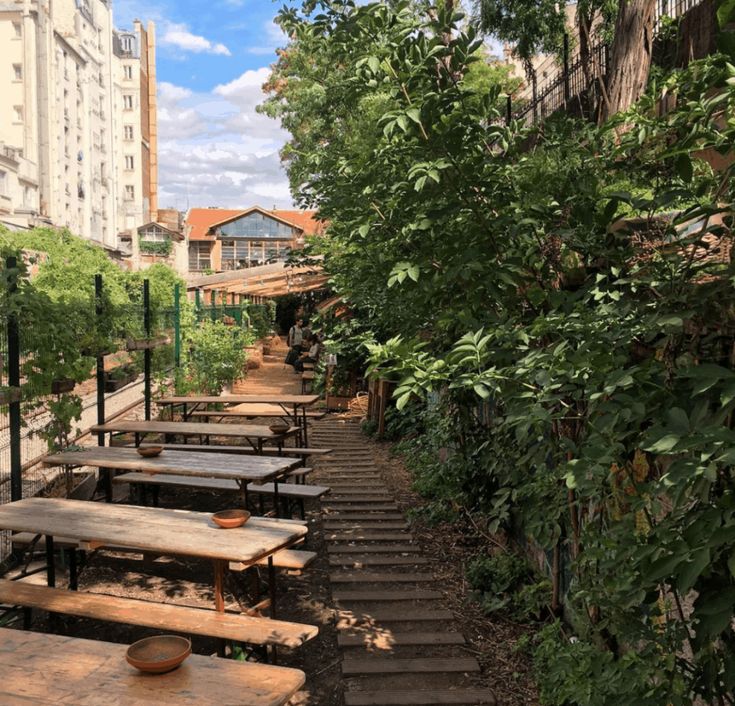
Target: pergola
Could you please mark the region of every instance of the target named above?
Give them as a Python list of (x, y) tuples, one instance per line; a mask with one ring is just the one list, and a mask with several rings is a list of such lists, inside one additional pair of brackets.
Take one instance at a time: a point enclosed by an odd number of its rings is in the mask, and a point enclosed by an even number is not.
[(255, 302), (292, 293), (302, 293), (325, 288), (329, 277), (324, 274), (320, 265), (289, 266), (284, 263), (273, 264), (198, 277), (191, 279), (187, 287), (190, 292), (198, 292), (212, 302), (225, 303), (235, 303), (245, 297)]

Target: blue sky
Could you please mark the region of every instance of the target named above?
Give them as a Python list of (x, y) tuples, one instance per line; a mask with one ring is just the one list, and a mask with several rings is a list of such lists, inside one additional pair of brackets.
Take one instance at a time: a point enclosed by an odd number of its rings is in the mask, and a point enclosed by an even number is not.
[(268, 66), (276, 60), (275, 49), (285, 44), (285, 39), (272, 21), (281, 4), (267, 0), (116, 0), (112, 3), (116, 27), (129, 28), (135, 18), (156, 23), (159, 115), (160, 206), (182, 209), (199, 206), (246, 207), (252, 205), (288, 207), (291, 203), (287, 181), (277, 153), (287, 137), (276, 122), (256, 113), (255, 108), (264, 98), (261, 88), (268, 75)]

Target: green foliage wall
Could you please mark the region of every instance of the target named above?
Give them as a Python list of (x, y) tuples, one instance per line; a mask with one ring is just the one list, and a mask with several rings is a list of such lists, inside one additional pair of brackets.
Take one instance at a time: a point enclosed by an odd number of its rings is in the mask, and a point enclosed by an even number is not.
[[(554, 627), (540, 637), (537, 655), (544, 704), (569, 705), (732, 703), (735, 686), (735, 503), (733, 499), (735, 384), (735, 271), (731, 260), (733, 195), (730, 158), (718, 174), (704, 156), (729, 154), (735, 139), (735, 68), (719, 55), (652, 82), (649, 93), (633, 110), (600, 128), (559, 118), (533, 133), (520, 124), (506, 127), (496, 109), (502, 85), (483, 98), (466, 78), (480, 58), (481, 41), (441, 6), (397, 1), (359, 5), (347, 0), (324, 0), (281, 12), (280, 22), (292, 40), (274, 69), (267, 112), (279, 117), (294, 137), (284, 151), (295, 195), (331, 224), (319, 247), (335, 287), (376, 340), (367, 344), (375, 373), (400, 380), (396, 405), (421, 407), (430, 396), (440, 421), (416, 447), (449, 449), (448, 463), (430, 460), (422, 477), (426, 492), (453, 509), (482, 516), (491, 528), (511, 541), (520, 533), (550, 552), (560, 550), (570, 558), (566, 611), (573, 627)], [(673, 109), (661, 109), (662, 95)]]

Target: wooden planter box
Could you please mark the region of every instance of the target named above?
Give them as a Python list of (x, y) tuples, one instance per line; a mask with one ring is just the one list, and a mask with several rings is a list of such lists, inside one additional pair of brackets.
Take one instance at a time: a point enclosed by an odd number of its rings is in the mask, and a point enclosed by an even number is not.
[(0, 390), (0, 405), (6, 405), (15, 402), (19, 402), (21, 399), (21, 392), (20, 388), (14, 387), (10, 387)]
[(104, 386), (106, 392), (114, 392), (124, 387), (137, 379), (139, 373), (130, 373), (123, 377), (112, 377), (109, 373), (105, 373)]
[(349, 410), (349, 405), (353, 398), (351, 397), (345, 397), (327, 394), (326, 397), (326, 405), (328, 409), (333, 410), (339, 410), (344, 411)]
[(136, 351), (154, 349), (169, 344), (172, 340), (167, 336), (161, 336), (148, 339), (127, 339), (126, 344), (126, 351)]
[(51, 390), (52, 394), (58, 395), (73, 391), (77, 383), (72, 379), (59, 379), (57, 380), (53, 380), (51, 384)]

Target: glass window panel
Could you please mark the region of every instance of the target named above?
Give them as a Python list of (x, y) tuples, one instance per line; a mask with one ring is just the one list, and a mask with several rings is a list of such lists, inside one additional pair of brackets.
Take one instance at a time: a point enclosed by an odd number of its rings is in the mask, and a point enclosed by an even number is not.
[(219, 229), (222, 236), (233, 238), (286, 239), (291, 240), (296, 234), (294, 229), (290, 226), (264, 214), (255, 212), (224, 225)]

